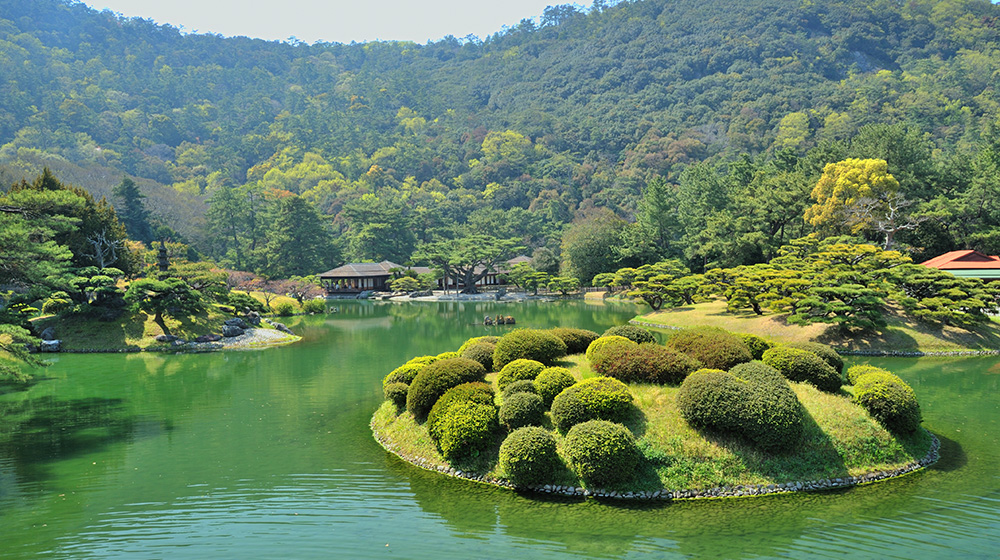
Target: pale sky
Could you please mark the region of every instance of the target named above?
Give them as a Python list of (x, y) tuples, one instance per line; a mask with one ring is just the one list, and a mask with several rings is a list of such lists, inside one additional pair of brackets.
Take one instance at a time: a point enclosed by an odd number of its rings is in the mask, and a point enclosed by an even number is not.
[(140, 17), (181, 28), (184, 32), (217, 33), (226, 36), (246, 36), (272, 40), (285, 40), (293, 36), (308, 44), (319, 40), (344, 43), (378, 40), (405, 40), (423, 43), (450, 35), (461, 38), (471, 34), (484, 38), (506, 26), (516, 25), (522, 18), (537, 18), (548, 5), (571, 3), (567, 0), (427, 0), (270, 0), (265, 2), (252, 0), (83, 0), (86, 5), (98, 10), (109, 9), (128, 17)]

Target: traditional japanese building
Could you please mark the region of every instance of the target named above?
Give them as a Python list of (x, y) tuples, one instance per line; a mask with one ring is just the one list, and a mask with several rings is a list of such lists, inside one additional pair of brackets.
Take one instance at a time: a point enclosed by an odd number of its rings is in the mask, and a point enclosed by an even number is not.
[[(365, 291), (390, 291), (389, 283), (395, 277), (391, 270), (396, 269), (402, 271), (408, 268), (387, 260), (379, 263), (349, 263), (318, 275), (321, 283), (329, 295), (344, 294), (355, 294)], [(430, 272), (428, 267), (408, 267), (419, 274)]]
[(946, 253), (922, 263), (923, 266), (939, 269), (949, 272), (958, 277), (971, 278), (977, 278), (987, 281), (993, 281), (1000, 280), (1000, 257), (986, 255), (974, 250), (961, 250)]

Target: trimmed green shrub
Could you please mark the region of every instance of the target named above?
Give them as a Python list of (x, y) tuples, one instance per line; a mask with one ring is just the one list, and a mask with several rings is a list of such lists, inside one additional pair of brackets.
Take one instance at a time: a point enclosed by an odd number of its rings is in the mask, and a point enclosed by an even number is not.
[(557, 473), (565, 467), (557, 452), (556, 439), (552, 433), (540, 427), (528, 426), (516, 430), (510, 433), (500, 446), (499, 455), (499, 464), (505, 476), (514, 484), (518, 486), (538, 485), (551, 482)]
[(541, 397), (546, 407), (551, 407), (553, 400), (560, 392), (576, 383), (576, 380), (568, 369), (561, 367), (551, 367), (544, 370), (537, 375), (534, 381), (534, 386)]
[(437, 361), (424, 367), (415, 377), (410, 385), (407, 398), (407, 409), (418, 421), (424, 419), (438, 399), (449, 389), (458, 385), (483, 380), (485, 376), (485, 371), (481, 364), (464, 358), (450, 358)]
[(764, 338), (754, 334), (744, 333), (735, 333), (748, 347), (754, 360), (760, 360), (764, 352), (774, 346), (774, 343)]
[(594, 354), (595, 358), (591, 363), (593, 370), (598, 373), (627, 382), (644, 382), (660, 384), (678, 384), (690, 373), (700, 368), (701, 364), (687, 355), (664, 347), (654, 343), (643, 343), (636, 345), (609, 345)]
[(595, 377), (578, 382), (562, 391), (554, 398), (551, 410), (553, 422), (560, 431), (564, 433), (573, 426), (582, 422), (598, 419), (616, 422), (624, 422), (633, 407), (633, 398), (626, 385), (619, 380), (608, 377)]
[(502, 392), (502, 398), (506, 399), (507, 397), (516, 393), (529, 393), (538, 394), (538, 391), (533, 380), (522, 379), (509, 384), (505, 388)]
[(450, 407), (456, 403), (469, 401), (493, 405), (495, 394), (492, 386), (483, 382), (472, 382), (458, 385), (447, 390), (436, 402), (427, 416), (426, 427), (433, 441), (438, 442), (441, 436), (439, 428), (443, 419), (447, 414)]
[(499, 423), (509, 431), (528, 426), (538, 426), (542, 424), (545, 411), (545, 407), (542, 399), (538, 394), (521, 392), (510, 395), (503, 400), (499, 412)]
[(493, 359), (494, 369), (501, 369), (509, 363), (518, 359), (527, 359), (537, 361), (549, 366), (556, 360), (566, 355), (566, 344), (551, 332), (533, 329), (517, 329), (501, 337), (496, 346)]
[(495, 405), (469, 401), (452, 404), (438, 425), (440, 437), (437, 443), (443, 457), (451, 463), (470, 460), (487, 451), (494, 445), (499, 435), (498, 412)]
[(638, 326), (629, 324), (625, 324), (612, 327), (605, 331), (601, 336), (621, 336), (630, 339), (638, 344), (649, 343), (656, 343), (657, 341), (654, 335), (648, 330)]
[(397, 368), (388, 374), (383, 380), (383, 386), (384, 388), (390, 384), (398, 382), (410, 385), (416, 376), (428, 364), (407, 362), (407, 363)]
[(603, 336), (591, 342), (586, 351), (586, 358), (593, 364), (595, 354), (599, 353), (604, 349), (611, 346), (634, 346), (638, 343), (621, 336), (614, 335), (610, 336)]
[(630, 431), (622, 425), (604, 420), (592, 420), (575, 425), (568, 433), (564, 443), (564, 449), (571, 466), (588, 485), (609, 486), (632, 480), (639, 462), (640, 454), (634, 438)]
[(493, 371), (493, 353), (495, 349), (495, 344), (485, 341), (479, 341), (466, 347), (460, 353), (462, 357), (476, 361), (483, 365), (484, 369), (488, 372)]
[(408, 364), (419, 364), (428, 365), (435, 362), (439, 359), (437, 356), (432, 356), (427, 355), (423, 356), (414, 357), (406, 362)]
[(807, 382), (826, 392), (835, 392), (839, 390), (842, 384), (842, 379), (840, 374), (824, 360), (812, 352), (782, 345), (767, 350), (762, 357), (762, 361), (777, 370), (790, 381)]
[(501, 369), (497, 375), (496, 382), (498, 387), (502, 391), (511, 383), (522, 380), (533, 380), (541, 371), (545, 369), (545, 365), (538, 361), (527, 359), (518, 359), (510, 362)]
[(742, 419), (738, 404), (743, 394), (744, 384), (740, 380), (724, 371), (716, 369), (700, 369), (687, 376), (681, 385), (676, 397), (678, 408), (682, 416), (692, 427), (730, 432), (738, 430)]
[(861, 375), (856, 381), (854, 401), (861, 406), (875, 419), (892, 432), (901, 433), (911, 433), (917, 429), (921, 422), (921, 411), (914, 392), (907, 383), (894, 374), (882, 370)]
[(398, 410), (405, 410), (407, 394), (409, 386), (407, 384), (399, 382), (393, 382), (384, 386), (384, 393), (385, 399), (395, 404)]
[(308, 313), (324, 313), (326, 310), (326, 301), (323, 299), (318, 299), (314, 298), (303, 301), (302, 308), (303, 312)]
[(827, 345), (813, 342), (792, 342), (784, 345), (791, 347), (809, 351), (814, 353), (825, 361), (841, 376), (844, 370), (844, 363), (843, 359), (835, 349)]
[(851, 366), (847, 371), (847, 383), (854, 386), (860, 376), (869, 373), (875, 372), (892, 373), (887, 370), (874, 366), (866, 364)]
[(434, 357), (438, 360), (442, 360), (461, 357), (460, 352), (451, 351), (447, 351), (449, 352), (444, 352)]
[(558, 327), (550, 330), (550, 332), (562, 340), (567, 345), (567, 354), (577, 354), (585, 352), (590, 343), (597, 339), (600, 335), (594, 331), (583, 329)]
[(679, 331), (671, 335), (665, 346), (688, 355), (702, 363), (705, 368), (722, 370), (727, 371), (737, 364), (751, 361), (753, 357), (750, 350), (740, 337), (722, 329), (706, 327), (698, 327)]
[(265, 314), (269, 312), (268, 307), (258, 300), (250, 295), (245, 293), (230, 291), (227, 297), (227, 303), (236, 309), (237, 313), (242, 314), (245, 310), (254, 311), (261, 314)]
[(802, 438), (804, 413), (800, 402), (786, 380), (777, 370), (759, 361), (754, 361), (734, 366), (728, 374), (747, 382), (745, 391), (740, 400), (740, 415), (742, 419), (740, 433), (759, 448), (771, 451), (791, 450)]
[(283, 301), (282, 302), (278, 302), (272, 305), (272, 308), (275, 314), (279, 316), (290, 316), (294, 314), (295, 310), (294, 306), (291, 302)]
[(479, 336), (467, 339), (458, 350), (460, 354), (470, 346), (477, 343), (482, 342), (487, 342), (491, 344), (495, 345), (500, 338), (496, 336)]

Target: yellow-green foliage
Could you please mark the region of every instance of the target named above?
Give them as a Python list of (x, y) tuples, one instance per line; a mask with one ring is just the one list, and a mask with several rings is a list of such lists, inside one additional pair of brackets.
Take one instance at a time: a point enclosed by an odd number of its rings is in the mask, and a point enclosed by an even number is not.
[(564, 390), (555, 397), (551, 409), (552, 420), (560, 431), (565, 432), (578, 423), (599, 419), (622, 423), (633, 408), (633, 398), (627, 386), (619, 380), (607, 377), (595, 377), (578, 382)]
[(750, 350), (740, 337), (722, 329), (703, 327), (697, 327), (682, 330), (671, 334), (665, 345), (670, 348), (688, 355), (700, 362), (705, 368), (727, 370), (738, 364), (751, 361), (753, 357)]
[(484, 452), (493, 445), (499, 434), (498, 413), (496, 406), (491, 403), (487, 404), (473, 401), (465, 401), (453, 404), (438, 425), (440, 436), (438, 443), (442, 456), (451, 463), (469, 460)]
[(518, 329), (503, 336), (497, 343), (493, 358), (494, 369), (501, 369), (512, 361), (519, 359), (528, 359), (537, 361), (547, 365), (552, 365), (554, 361), (566, 355), (567, 351), (566, 344), (559, 338), (551, 332), (534, 329)]
[(439, 398), (449, 389), (458, 385), (483, 380), (485, 376), (485, 371), (480, 363), (463, 358), (450, 358), (440, 360), (426, 366), (418, 372), (410, 385), (407, 397), (407, 410), (418, 419), (424, 419)]
[(860, 376), (868, 373), (877, 372), (890, 373), (888, 370), (867, 364), (860, 364), (849, 367), (847, 371), (847, 380), (850, 385), (854, 385)]
[(441, 434), (439, 429), (442, 421), (447, 415), (451, 406), (457, 403), (471, 401), (483, 404), (493, 404), (495, 395), (493, 388), (489, 384), (481, 382), (472, 382), (458, 385), (447, 390), (436, 402), (429, 413), (425, 424), (432, 439), (436, 442), (440, 440)]
[(599, 486), (610, 486), (633, 479), (640, 457), (633, 434), (623, 425), (603, 420), (591, 420), (572, 426), (565, 439), (564, 449), (572, 468), (588, 484)]
[(551, 367), (544, 370), (537, 375), (534, 381), (534, 385), (538, 393), (547, 407), (551, 406), (553, 400), (561, 391), (573, 385), (576, 381), (572, 374), (568, 369), (561, 367)]
[(921, 422), (920, 408), (913, 389), (899, 377), (887, 372), (876, 371), (863, 374), (856, 380), (854, 401), (867, 410), (869, 414), (892, 432), (910, 433), (916, 430)]
[(427, 364), (423, 363), (414, 363), (409, 362), (397, 368), (388, 374), (383, 380), (383, 386), (384, 388), (393, 383), (398, 383), (411, 384), (416, 376)]
[(535, 426), (527, 426), (514, 431), (502, 442), (499, 453), (499, 464), (503, 473), (510, 481), (519, 486), (543, 484), (551, 482), (556, 472), (566, 469), (557, 451), (556, 437), (548, 430)]
[(512, 382), (523, 380), (534, 380), (537, 375), (545, 369), (545, 365), (538, 361), (526, 359), (518, 359), (510, 362), (501, 369), (497, 376), (497, 385), (502, 392)]
[(535, 393), (519, 392), (507, 396), (500, 405), (499, 416), (500, 424), (510, 431), (527, 426), (540, 426), (543, 422), (544, 414), (546, 410), (542, 398)]
[(470, 346), (482, 342), (487, 342), (495, 345), (500, 338), (496, 336), (479, 336), (470, 338), (464, 342), (458, 350), (460, 354)]
[(603, 336), (590, 343), (586, 351), (586, 356), (591, 363), (594, 359), (595, 354), (600, 352), (605, 348), (614, 345), (630, 346), (629, 347), (637, 345), (635, 342), (622, 336), (614, 335)]
[(820, 389), (829, 392), (834, 392), (839, 390), (842, 384), (842, 379), (840, 374), (824, 360), (812, 352), (786, 346), (777, 346), (766, 351), (761, 358), (763, 362), (779, 371), (785, 377), (791, 381), (811, 383)]

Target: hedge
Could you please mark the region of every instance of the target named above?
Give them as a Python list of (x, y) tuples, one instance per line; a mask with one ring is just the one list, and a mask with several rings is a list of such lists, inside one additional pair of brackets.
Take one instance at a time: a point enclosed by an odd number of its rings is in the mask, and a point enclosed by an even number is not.
[(560, 392), (576, 383), (576, 380), (568, 369), (561, 367), (551, 367), (544, 370), (536, 376), (534, 383), (537, 393), (541, 396), (546, 407), (551, 407), (553, 400)]
[(684, 354), (653, 343), (643, 343), (636, 345), (609, 345), (595, 353), (591, 365), (595, 372), (621, 380), (627, 383), (636, 382), (643, 382), (659, 384), (678, 384), (690, 373), (700, 368), (701, 364), (696, 360)]
[(856, 380), (854, 401), (865, 409), (874, 418), (892, 432), (903, 433), (911, 433), (917, 429), (921, 422), (921, 411), (913, 389), (904, 381), (892, 373), (876, 371), (863, 374)]
[(555, 479), (557, 473), (565, 467), (557, 452), (556, 439), (552, 433), (542, 427), (530, 426), (517, 429), (510, 433), (500, 446), (499, 455), (499, 463), (505, 477), (516, 485), (521, 486), (545, 484)]
[(567, 354), (577, 354), (585, 352), (590, 343), (600, 337), (599, 333), (590, 330), (573, 328), (556, 327), (549, 331), (562, 340), (567, 345)]
[(625, 324), (608, 328), (601, 336), (621, 336), (629, 339), (638, 344), (647, 343), (656, 343), (657, 341), (654, 335), (649, 331), (635, 325)]
[(784, 345), (790, 347), (805, 350), (812, 352), (824, 360), (841, 376), (844, 370), (844, 361), (837, 351), (830, 346), (824, 344), (813, 342), (793, 342)]
[(847, 371), (847, 382), (851, 385), (855, 385), (859, 377), (867, 373), (878, 372), (890, 373), (889, 370), (866, 364), (865, 364), (851, 366)]
[(493, 363), (495, 369), (501, 369), (509, 363), (517, 359), (528, 359), (537, 361), (547, 365), (552, 365), (554, 361), (566, 355), (567, 349), (566, 344), (551, 332), (533, 329), (519, 329), (510, 332), (499, 339), (494, 352)]
[(620, 381), (609, 377), (594, 377), (579, 382), (567, 388), (558, 394), (553, 401), (551, 412), (553, 422), (560, 431), (564, 433), (574, 425), (591, 420), (599, 419), (620, 422), (625, 421), (633, 408), (633, 398), (626, 385)]
[(438, 425), (439, 435), (438, 446), (444, 458), (452, 464), (471, 459), (487, 451), (494, 445), (499, 433), (498, 414), (497, 408), (492, 403), (487, 404), (471, 401), (465, 401), (453, 404)]
[(483, 365), (484, 369), (488, 372), (493, 372), (493, 355), (495, 348), (495, 344), (487, 341), (478, 341), (460, 351), (461, 357), (476, 361)]
[(437, 361), (424, 367), (416, 376), (410, 386), (407, 398), (407, 409), (418, 421), (424, 419), (438, 399), (449, 389), (460, 384), (484, 380), (485, 371), (481, 364), (464, 358), (449, 358)]
[(518, 359), (510, 362), (501, 369), (497, 375), (496, 380), (498, 388), (502, 391), (511, 383), (521, 380), (533, 380), (546, 366), (542, 363), (538, 361), (527, 359)]
[(745, 342), (738, 336), (722, 329), (706, 327), (698, 327), (682, 330), (670, 336), (665, 345), (669, 348), (679, 351), (701, 362), (704, 367), (710, 369), (718, 369), (726, 371), (738, 364), (752, 361), (753, 355)]
[(769, 349), (762, 357), (763, 362), (776, 369), (785, 377), (791, 381), (802, 382), (807, 382), (826, 392), (835, 392), (839, 390), (843, 381), (841, 375), (824, 360), (814, 353), (809, 351), (782, 345)]
[(623, 425), (603, 420), (592, 420), (575, 425), (567, 434), (564, 444), (564, 450), (574, 471), (589, 485), (604, 486), (613, 486), (633, 479), (640, 459), (640, 454), (633, 436)]
[(510, 395), (503, 400), (499, 412), (499, 421), (509, 432), (525, 426), (539, 426), (543, 423), (545, 408), (542, 398), (538, 394), (521, 392)]
[(591, 342), (586, 351), (586, 356), (589, 362), (593, 362), (596, 354), (611, 346), (637, 346), (636, 342), (621, 336), (614, 335), (605, 337), (603, 336)]
[(439, 429), (442, 421), (447, 414), (451, 406), (457, 403), (469, 401), (493, 405), (495, 394), (492, 386), (483, 382), (472, 382), (458, 385), (447, 390), (436, 402), (427, 416), (426, 427), (433, 441), (438, 442), (441, 436)]

